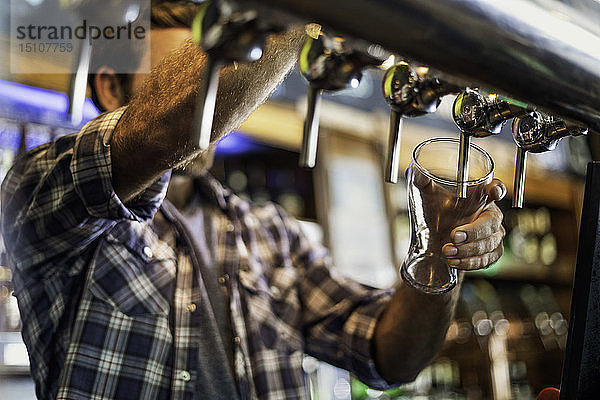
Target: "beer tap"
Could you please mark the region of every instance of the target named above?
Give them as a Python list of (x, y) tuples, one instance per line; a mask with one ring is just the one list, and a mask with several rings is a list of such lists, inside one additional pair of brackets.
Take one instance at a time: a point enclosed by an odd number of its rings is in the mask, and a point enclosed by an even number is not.
[(495, 94), (482, 95), (478, 90), (468, 89), (459, 94), (455, 99), (452, 111), (454, 121), (460, 131), (459, 151), (457, 175), (457, 197), (466, 198), (467, 188), (465, 184), (469, 176), (469, 150), (472, 137), (485, 137), (499, 134), (504, 123), (508, 120), (527, 113), (529, 109), (527, 105), (506, 97)]
[(516, 117), (513, 121), (512, 128), (512, 134), (517, 147), (515, 167), (513, 203), (511, 204), (516, 208), (522, 208), (524, 197), (524, 190), (527, 156), (527, 152), (538, 153), (554, 150), (561, 139), (568, 136), (577, 136), (587, 134), (587, 128), (580, 125), (571, 124), (552, 116), (546, 116), (538, 112), (531, 112), (524, 115)]
[(319, 31), (315, 36), (308, 37), (305, 42), (300, 53), (299, 62), (299, 68), (301, 73), (307, 80), (309, 84), (307, 98), (308, 103), (307, 114), (304, 125), (302, 148), (299, 162), (300, 166), (312, 168), (316, 162), (316, 158), (319, 124), (319, 116), (321, 97), (324, 90), (335, 91), (347, 88), (357, 88), (362, 77), (362, 70), (367, 67), (380, 65), (384, 60), (364, 52), (347, 48), (342, 37), (328, 35)]
[(232, 63), (256, 61), (262, 57), (267, 35), (271, 33), (282, 31), (283, 27), (266, 20), (259, 18), (257, 11), (252, 9), (240, 9), (232, 3), (226, 0), (213, 0), (203, 3), (195, 18), (192, 26), (194, 41), (204, 50), (207, 55), (204, 77), (194, 115), (194, 128), (195, 141), (201, 150), (209, 147), (219, 80), (219, 75), (221, 68)]
[(385, 182), (398, 183), (398, 175), (402, 125), (403, 117), (415, 117), (436, 111), (441, 102), (441, 97), (460, 91), (459, 87), (442, 81), (436, 78), (419, 77), (407, 63), (402, 61), (389, 68), (386, 72), (383, 79), (383, 94), (391, 109), (389, 131), (388, 159), (386, 163)]

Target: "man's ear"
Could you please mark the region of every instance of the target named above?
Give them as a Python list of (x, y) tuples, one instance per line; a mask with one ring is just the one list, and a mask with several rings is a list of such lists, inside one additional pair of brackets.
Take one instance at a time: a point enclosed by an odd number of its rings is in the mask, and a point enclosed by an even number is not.
[(126, 100), (125, 98), (126, 88), (122, 87), (121, 81), (120, 81), (112, 68), (105, 66), (101, 66), (96, 72), (93, 83), (95, 87), (98, 100), (102, 106), (107, 111), (112, 111), (124, 105)]

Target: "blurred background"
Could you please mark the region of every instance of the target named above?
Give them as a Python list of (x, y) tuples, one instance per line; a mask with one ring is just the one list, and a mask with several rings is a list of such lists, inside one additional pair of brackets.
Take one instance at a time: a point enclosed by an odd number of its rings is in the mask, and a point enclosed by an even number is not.
[[(412, 383), (387, 392), (372, 390), (342, 371), (307, 357), (304, 364), (314, 399), (533, 399), (544, 386), (559, 386), (566, 341), (586, 163), (590, 160), (589, 137), (565, 138), (556, 151), (529, 156), (525, 208), (517, 210), (510, 207), (515, 149), (509, 130), (496, 137), (472, 140), (489, 152), (495, 162), (495, 176), (505, 181), (510, 194), (499, 204), (505, 215), (505, 255), (488, 270), (467, 274), (454, 320), (441, 353)], [(297, 168), (306, 100), (306, 84), (296, 69), (265, 104), (258, 109), (240, 128), (220, 142), (212, 173), (239, 195), (257, 202), (275, 201), (302, 221), (311, 239), (327, 244), (340, 271), (362, 282), (382, 288), (394, 285), (410, 239), (405, 181), (392, 185), (383, 182), (383, 167), (386, 155), (389, 108), (381, 93), (382, 70), (368, 70), (357, 88), (323, 96), (317, 167), (311, 170)], [(53, 74), (9, 74), (8, 57), (8, 1), (1, 0), (0, 15), (0, 181), (18, 154), (60, 136), (74, 132), (99, 113), (88, 99), (84, 109), (84, 121), (74, 127), (67, 116), (69, 76)], [(0, 259), (0, 399), (34, 399), (34, 388), (28, 373), (28, 356), (20, 336), (19, 310), (12, 292), (10, 267), (3, 255)], [(404, 121), (400, 168), (407, 168), (414, 145), (430, 137), (459, 135), (450, 115), (453, 96), (448, 97), (436, 113)]]

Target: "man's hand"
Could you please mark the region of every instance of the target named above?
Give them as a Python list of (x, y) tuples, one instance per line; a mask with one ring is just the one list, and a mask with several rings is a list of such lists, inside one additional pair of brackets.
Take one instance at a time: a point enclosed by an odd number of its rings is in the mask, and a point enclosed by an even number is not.
[(494, 179), (487, 187), (489, 202), (483, 210), (473, 222), (454, 228), (450, 236), (452, 243), (445, 244), (442, 249), (443, 255), (447, 257), (449, 265), (455, 268), (463, 270), (473, 270), (486, 268), (498, 260), (503, 253), (503, 239), (505, 235), (505, 230), (502, 225), (503, 214), (494, 202), (502, 199), (506, 193), (506, 187), (500, 180)]

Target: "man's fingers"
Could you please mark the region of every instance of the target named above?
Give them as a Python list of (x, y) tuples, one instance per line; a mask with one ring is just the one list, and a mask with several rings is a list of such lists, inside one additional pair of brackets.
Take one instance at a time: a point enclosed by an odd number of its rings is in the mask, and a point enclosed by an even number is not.
[(472, 242), (467, 242), (460, 245), (456, 245), (449, 243), (443, 246), (442, 250), (443, 256), (454, 258), (466, 258), (479, 256), (488, 253), (493, 252), (496, 248), (500, 246), (505, 234), (504, 229), (502, 226), (501, 229), (493, 233), (488, 237)]
[(463, 270), (474, 270), (486, 268), (495, 262), (502, 256), (503, 252), (503, 245), (501, 244), (492, 252), (488, 253), (478, 256), (459, 259), (449, 259), (448, 263), (451, 267)]
[(501, 211), (496, 205), (492, 203), (478, 216), (476, 220), (469, 224), (463, 225), (456, 228), (451, 232), (451, 239), (454, 244), (462, 244), (468, 242), (474, 242), (485, 238), (502, 229), (502, 222), (503, 216)]
[[(471, 223), (457, 227), (451, 232), (451, 236), (452, 243), (445, 244), (441, 252), (447, 257), (449, 257), (448, 262), (450, 266), (464, 270), (473, 270), (485, 268), (499, 259), (503, 253), (503, 240), (505, 233), (502, 223), (503, 215), (499, 208), (493, 202), (488, 204), (482, 213)], [(491, 198), (495, 200), (503, 197), (506, 191), (506, 189), (501, 181), (497, 180), (488, 187)]]

